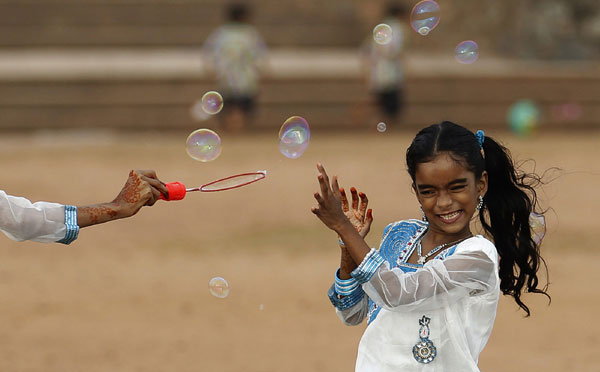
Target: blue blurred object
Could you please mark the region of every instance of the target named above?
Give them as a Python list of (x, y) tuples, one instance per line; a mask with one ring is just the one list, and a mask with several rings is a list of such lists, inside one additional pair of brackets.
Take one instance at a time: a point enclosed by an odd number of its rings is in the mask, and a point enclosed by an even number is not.
[(539, 121), (540, 115), (540, 111), (537, 105), (532, 100), (522, 99), (512, 104), (507, 113), (507, 120), (509, 127), (514, 134), (525, 137), (530, 135), (535, 131)]

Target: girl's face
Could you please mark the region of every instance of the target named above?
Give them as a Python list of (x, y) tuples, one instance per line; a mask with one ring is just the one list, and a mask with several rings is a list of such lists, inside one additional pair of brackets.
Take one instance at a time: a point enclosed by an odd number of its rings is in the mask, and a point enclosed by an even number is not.
[(453, 159), (448, 153), (441, 153), (429, 162), (418, 164), (416, 168), (414, 187), (418, 199), (429, 222), (429, 230), (445, 235), (455, 235), (459, 238), (470, 233), (469, 223), (476, 210), (479, 196), (484, 196), (487, 189), (487, 174), (485, 170), (479, 180), (475, 180), (475, 175), (462, 164)]

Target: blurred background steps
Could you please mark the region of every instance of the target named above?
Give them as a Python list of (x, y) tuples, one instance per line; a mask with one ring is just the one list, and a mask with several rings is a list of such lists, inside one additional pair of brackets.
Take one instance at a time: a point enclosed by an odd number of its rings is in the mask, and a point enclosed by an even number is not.
[[(44, 52), (0, 53), (0, 130), (29, 130), (47, 128), (92, 128), (170, 130), (190, 130), (201, 126), (219, 128), (218, 115), (201, 122), (195, 121), (190, 114), (190, 108), (206, 91), (216, 89), (210, 73), (205, 70), (199, 55), (195, 52), (162, 51), (142, 53), (97, 51), (91, 52)], [(541, 62), (526, 64), (520, 62), (483, 59), (472, 65), (461, 65), (444, 56), (413, 56), (407, 57), (406, 110), (400, 127), (414, 128), (448, 119), (473, 127), (506, 129), (507, 109), (518, 100), (528, 99), (537, 103), (541, 111), (540, 124), (549, 129), (581, 129), (600, 128), (600, 70), (597, 64), (576, 62), (567, 63)], [(279, 127), (288, 116), (303, 115), (315, 129), (372, 129), (381, 119), (372, 106), (372, 98), (361, 76), (359, 58), (354, 50), (323, 50), (312, 53), (302, 50), (273, 50), (265, 73), (253, 127), (268, 130)]]

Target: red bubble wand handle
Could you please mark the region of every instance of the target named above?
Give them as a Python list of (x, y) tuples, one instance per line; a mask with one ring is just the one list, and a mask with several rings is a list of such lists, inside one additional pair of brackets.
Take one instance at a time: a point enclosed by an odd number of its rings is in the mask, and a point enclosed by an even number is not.
[(164, 184), (168, 191), (168, 199), (162, 193), (158, 199), (170, 201), (176, 200), (180, 200), (184, 199), (187, 191), (185, 185), (180, 182), (172, 182)]

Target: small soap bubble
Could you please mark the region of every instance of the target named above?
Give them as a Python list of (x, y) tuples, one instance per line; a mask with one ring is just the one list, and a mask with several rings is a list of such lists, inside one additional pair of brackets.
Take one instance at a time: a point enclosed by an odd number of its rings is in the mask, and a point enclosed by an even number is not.
[(208, 285), (209, 287), (209, 292), (214, 296), (220, 298), (226, 298), (229, 294), (230, 291), (229, 284), (224, 278), (220, 277), (215, 277), (210, 280)]
[(204, 94), (201, 100), (202, 104), (202, 108), (207, 114), (214, 115), (220, 112), (223, 107), (223, 98), (218, 92), (214, 91), (209, 91)]
[(531, 233), (532, 238), (537, 245), (539, 245), (544, 237), (546, 232), (546, 225), (545, 218), (543, 215), (532, 212), (529, 218)]
[(307, 121), (303, 118), (299, 116), (292, 116), (286, 120), (280, 129), (279, 134), (279, 149), (282, 154), (288, 158), (295, 159), (300, 157), (308, 147), (310, 136), (310, 129)]
[(199, 101), (194, 102), (190, 108), (190, 114), (193, 119), (197, 121), (203, 121), (207, 120), (210, 116), (210, 115), (204, 111), (202, 100), (197, 100)]
[(262, 310), (260, 311), (264, 310), (264, 304), (260, 304), (259, 306), (259, 310)]
[(214, 160), (221, 154), (221, 140), (217, 133), (209, 129), (199, 129), (192, 132), (188, 137), (186, 141), (186, 153), (192, 158), (199, 161), (206, 162)]
[(424, 36), (429, 34), (439, 23), (440, 19), (440, 8), (436, 1), (430, 0), (423, 0), (416, 4), (412, 9), (410, 22), (413, 29), (420, 34)]
[(383, 122), (381, 122), (377, 124), (377, 128), (376, 126), (378, 132), (382, 133), (386, 131), (387, 127), (385, 123)]
[(467, 40), (458, 44), (455, 50), (455, 57), (458, 62), (464, 64), (470, 64), (474, 62), (478, 59), (478, 44), (471, 40)]
[(532, 134), (537, 127), (540, 116), (540, 110), (534, 102), (526, 99), (523, 99), (516, 102), (512, 105), (510, 107), (507, 114), (507, 121), (512, 132), (520, 136), (526, 137)]
[(373, 38), (376, 43), (381, 45), (385, 45), (390, 43), (392, 39), (393, 35), (393, 33), (392, 29), (389, 25), (385, 24), (379, 24), (373, 28)]

